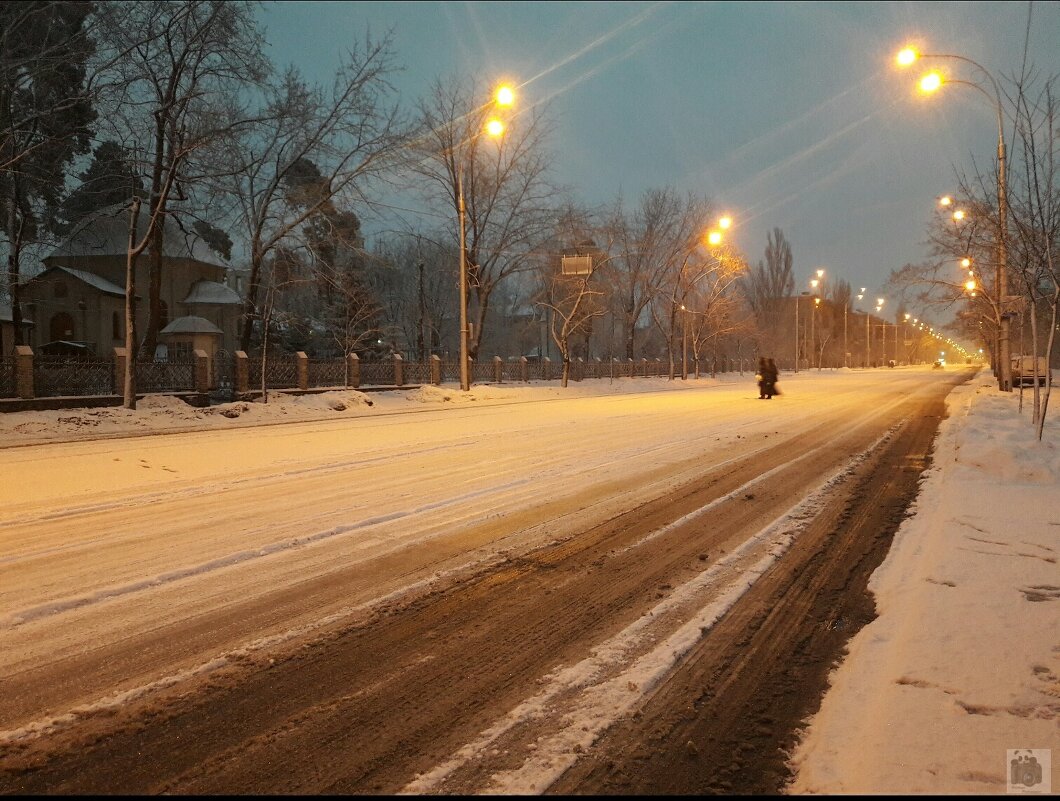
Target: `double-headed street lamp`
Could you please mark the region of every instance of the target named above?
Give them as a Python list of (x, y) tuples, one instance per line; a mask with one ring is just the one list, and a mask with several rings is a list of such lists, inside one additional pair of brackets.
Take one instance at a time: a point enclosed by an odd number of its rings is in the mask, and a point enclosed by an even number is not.
[[(924, 75), (918, 85), (922, 93), (929, 94), (941, 88), (945, 82), (969, 86), (976, 89), (986, 97), (995, 107), (998, 129), (997, 157), (998, 163), (997, 198), (999, 222), (998, 229), (998, 252), (995, 282), (1000, 320), (998, 340), (999, 350), (998, 378), (1000, 391), (1011, 391), (1011, 367), (1009, 355), (1009, 319), (1005, 309), (1005, 300), (1007, 288), (1007, 204), (1006, 165), (1003, 109), (999, 85), (991, 73), (979, 63), (967, 57), (951, 54), (921, 54), (911, 47), (906, 47), (897, 54), (898, 66), (908, 67), (921, 58), (957, 60), (970, 65), (988, 79), (994, 90), (993, 97), (979, 83), (946, 78), (937, 70)], [(954, 213), (954, 220), (959, 221), (964, 215), (959, 218), (957, 209)]]
[[(461, 390), (466, 392), (470, 390), (469, 359), (468, 292), (468, 269), (466, 239), (466, 209), (464, 191), (464, 179), (465, 159), (453, 150), (457, 185), (459, 228), (459, 295), (460, 317), (460, 380)], [(494, 117), (487, 120), (481, 129), (470, 136), (464, 144), (474, 141), (483, 133), (496, 139), (502, 136), (505, 130), (505, 125), (501, 120)], [(482, 107), (479, 111), (488, 111), (491, 106), (509, 107), (514, 104), (514, 92), (509, 86), (501, 86), (495, 91), (493, 103)]]

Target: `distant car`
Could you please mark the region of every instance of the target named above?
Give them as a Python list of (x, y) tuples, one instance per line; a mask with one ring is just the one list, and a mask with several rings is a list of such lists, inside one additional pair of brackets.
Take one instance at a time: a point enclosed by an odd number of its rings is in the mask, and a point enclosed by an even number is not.
[(933, 369), (943, 369), (943, 365), (940, 361), (936, 360), (932, 365)]

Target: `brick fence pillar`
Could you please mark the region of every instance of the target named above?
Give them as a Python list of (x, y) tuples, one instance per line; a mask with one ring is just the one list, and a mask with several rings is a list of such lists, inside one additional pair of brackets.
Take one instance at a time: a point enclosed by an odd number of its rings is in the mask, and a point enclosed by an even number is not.
[(527, 360), (525, 356), (521, 356), (519, 361), (520, 373), (520, 380), (527, 383), (529, 382), (528, 371), (528, 364)]
[(359, 356), (355, 353), (350, 353), (347, 357), (348, 386), (357, 389), (360, 385), (360, 364)]
[(205, 393), (209, 391), (209, 358), (206, 352), (200, 349), (193, 350), (194, 366), (194, 391), (201, 393)]
[(395, 385), (399, 387), (403, 386), (404, 382), (403, 369), (403, 360), (400, 354), (395, 353), (393, 357), (394, 371), (394, 377)]
[(430, 382), (435, 385), (441, 385), (441, 358), (435, 354), (430, 356)]
[(495, 356), (493, 362), (493, 367), (494, 381), (497, 383), (503, 383), (503, 361), (500, 356)]
[(112, 353), (113, 364), (112, 381), (113, 394), (121, 396), (124, 396), (124, 385), (127, 355), (125, 347), (114, 347)]
[(31, 399), (35, 397), (34, 386), (34, 374), (33, 367), (34, 355), (31, 347), (26, 345), (17, 345), (15, 349), (16, 373), (16, 387), (18, 397), (22, 399)]
[(234, 390), (237, 395), (242, 395), (249, 392), (249, 361), (246, 352), (240, 350), (235, 352), (234, 357)]
[(308, 390), (308, 357), (306, 353), (299, 351), (296, 355), (297, 385), (299, 390)]

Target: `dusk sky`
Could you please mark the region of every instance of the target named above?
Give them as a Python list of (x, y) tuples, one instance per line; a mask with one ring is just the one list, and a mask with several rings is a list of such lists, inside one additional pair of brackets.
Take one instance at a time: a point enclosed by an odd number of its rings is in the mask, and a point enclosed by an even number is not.
[[(989, 169), (998, 136), (994, 107), (974, 89), (953, 85), (925, 99), (913, 87), (926, 64), (902, 72), (893, 66), (894, 53), (907, 42), (919, 43), (925, 52), (962, 54), (981, 63), (999, 78), (1020, 71), (1028, 3), (471, 3), (298, 3), (271, 4), (260, 11), (275, 62), (293, 62), (311, 79), (326, 80), (344, 49), (367, 32), (393, 34), (396, 61), (405, 69), (392, 77), (403, 105), (410, 108), (436, 77), (456, 72), (514, 81), (522, 104), (548, 103), (554, 122), (555, 177), (584, 203), (607, 204), (621, 192), (631, 202), (645, 189), (671, 184), (707, 195), (735, 218), (734, 240), (753, 264), (762, 258), (768, 229), (779, 226), (791, 242), (800, 289), (816, 267), (876, 293), (894, 267), (926, 257), (925, 232), (937, 196), (953, 190), (955, 165), (969, 169), (973, 157)], [(1029, 60), (1046, 75), (1060, 72), (1060, 3), (1033, 3)], [(404, 214), (405, 226), (428, 228), (438, 221)], [(966, 80), (980, 78), (964, 68), (952, 76)], [(951, 73), (955, 62), (940, 62)]]

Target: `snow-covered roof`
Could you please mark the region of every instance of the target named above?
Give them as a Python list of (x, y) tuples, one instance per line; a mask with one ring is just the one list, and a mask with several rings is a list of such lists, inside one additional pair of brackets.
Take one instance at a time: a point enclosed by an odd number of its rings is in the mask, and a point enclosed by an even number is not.
[[(12, 306), (8, 303), (4, 302), (0, 302), (0, 322), (13, 322), (13, 313)], [(33, 321), (26, 316), (24, 311), (22, 321), (23, 325), (32, 325)]]
[[(124, 204), (115, 204), (82, 219), (56, 249), (42, 260), (49, 266), (65, 260), (93, 257), (107, 257), (120, 258), (123, 264), (126, 257), (129, 237), (129, 211)], [(173, 216), (169, 214), (164, 222), (163, 257), (169, 259), (186, 259), (220, 267), (217, 257), (197, 235), (190, 231), (184, 231)], [(142, 208), (137, 223), (136, 238), (141, 239), (146, 232), (150, 214)]]
[(125, 296), (125, 289), (93, 273), (60, 265), (56, 265), (39, 274), (35, 279), (39, 279), (52, 272), (60, 272), (68, 274), (106, 294), (121, 296)]
[(182, 302), (186, 304), (234, 305), (242, 304), (241, 298), (234, 290), (222, 283), (203, 279), (195, 282)]
[(159, 332), (163, 335), (174, 334), (216, 334), (220, 336), (223, 332), (215, 325), (202, 317), (191, 315), (176, 318), (172, 321)]

